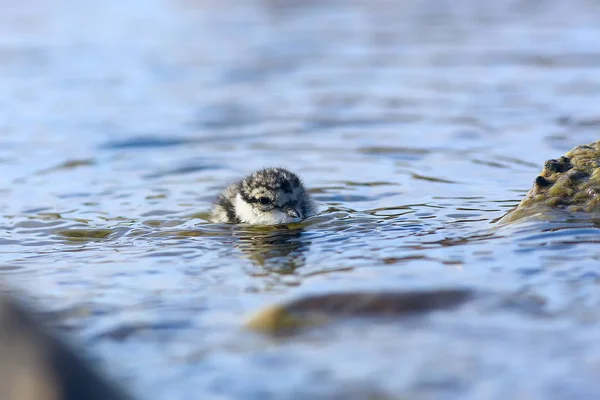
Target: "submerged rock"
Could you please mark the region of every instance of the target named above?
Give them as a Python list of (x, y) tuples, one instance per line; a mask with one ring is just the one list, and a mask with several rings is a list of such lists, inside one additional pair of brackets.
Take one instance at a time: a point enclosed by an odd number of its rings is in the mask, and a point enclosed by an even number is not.
[(90, 366), (63, 343), (49, 334), (36, 322), (32, 313), (7, 298), (0, 296), (0, 399), (5, 400), (118, 400), (130, 398), (118, 388), (112, 385), (97, 374)]
[(454, 308), (464, 303), (474, 297), (474, 293), (467, 289), (447, 289), (439, 290), (404, 292), (385, 292), (377, 293), (359, 292), (324, 294), (299, 299), (285, 304), (267, 307), (249, 319), (247, 325), (250, 329), (263, 333), (273, 335), (282, 335), (295, 333), (299, 330), (324, 324), (335, 319), (355, 317), (398, 317), (423, 314), (434, 311)]
[(539, 176), (534, 180), (534, 185), (516, 208), (504, 216), (499, 222), (512, 222), (522, 218), (538, 214), (543, 215), (554, 210), (565, 210), (571, 212), (600, 212), (600, 140), (590, 144), (577, 146), (562, 157), (546, 161), (543, 169)]

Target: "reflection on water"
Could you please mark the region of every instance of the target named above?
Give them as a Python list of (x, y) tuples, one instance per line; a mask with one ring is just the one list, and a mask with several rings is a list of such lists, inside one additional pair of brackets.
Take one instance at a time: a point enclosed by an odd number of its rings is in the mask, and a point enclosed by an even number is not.
[[(17, 2), (0, 13), (0, 271), (5, 280), (25, 291), (98, 362), (108, 366), (143, 398), (423, 398), (599, 398), (595, 347), (600, 328), (597, 245), (600, 225), (588, 216), (557, 214), (548, 220), (525, 220), (511, 226), (493, 223), (521, 200), (546, 159), (556, 158), (577, 144), (598, 140), (596, 104), (600, 103), (598, 3), (583, 0), (534, 2), (523, 0), (441, 2), (434, 0), (273, 1), (149, 0), (90, 2)], [(242, 325), (247, 315), (268, 305), (323, 298), (332, 293), (393, 293), (391, 297), (463, 287), (482, 293), (499, 293), (512, 307), (468, 301), (462, 307), (401, 319), (366, 318), (335, 323), (280, 342), (253, 334)], [(265, 229), (207, 223), (211, 202), (225, 185), (254, 169), (282, 165), (298, 172), (318, 203), (322, 213), (299, 224)], [(520, 298), (537, 299), (544, 312), (536, 313)]]
[(239, 230), (233, 234), (238, 239), (234, 246), (239, 249), (251, 260), (258, 266), (263, 268), (268, 271), (283, 274), (291, 274), (298, 268), (302, 267), (305, 262), (305, 253), (309, 250), (310, 242), (302, 237), (302, 228), (290, 229), (283, 227), (283, 228), (270, 231), (252, 230)]

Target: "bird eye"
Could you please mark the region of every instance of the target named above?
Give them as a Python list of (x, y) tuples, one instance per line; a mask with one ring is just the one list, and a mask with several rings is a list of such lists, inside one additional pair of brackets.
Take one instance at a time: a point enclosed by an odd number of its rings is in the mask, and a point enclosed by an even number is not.
[(258, 199), (259, 201), (262, 205), (266, 205), (270, 203), (272, 201), (267, 197), (261, 197)]

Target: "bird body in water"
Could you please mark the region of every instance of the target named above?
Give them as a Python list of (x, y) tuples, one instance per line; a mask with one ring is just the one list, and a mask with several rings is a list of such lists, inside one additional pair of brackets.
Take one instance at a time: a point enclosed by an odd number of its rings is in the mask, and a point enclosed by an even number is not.
[(315, 214), (316, 208), (309, 194), (298, 176), (284, 168), (265, 168), (251, 174), (226, 188), (219, 196), (211, 212), (211, 221), (222, 223), (241, 223), (255, 225), (272, 225), (298, 222)]

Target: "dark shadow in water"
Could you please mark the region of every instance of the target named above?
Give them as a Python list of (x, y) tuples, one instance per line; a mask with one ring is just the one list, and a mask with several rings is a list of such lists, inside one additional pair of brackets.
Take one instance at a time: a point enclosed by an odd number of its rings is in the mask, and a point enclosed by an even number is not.
[(246, 228), (233, 233), (238, 239), (235, 246), (239, 249), (256, 265), (281, 274), (289, 274), (293, 272), (304, 265), (306, 260), (306, 253), (310, 246), (310, 242), (302, 237), (303, 228), (291, 228), (284, 226), (279, 227), (272, 227), (273, 230), (268, 231), (250, 228)]

